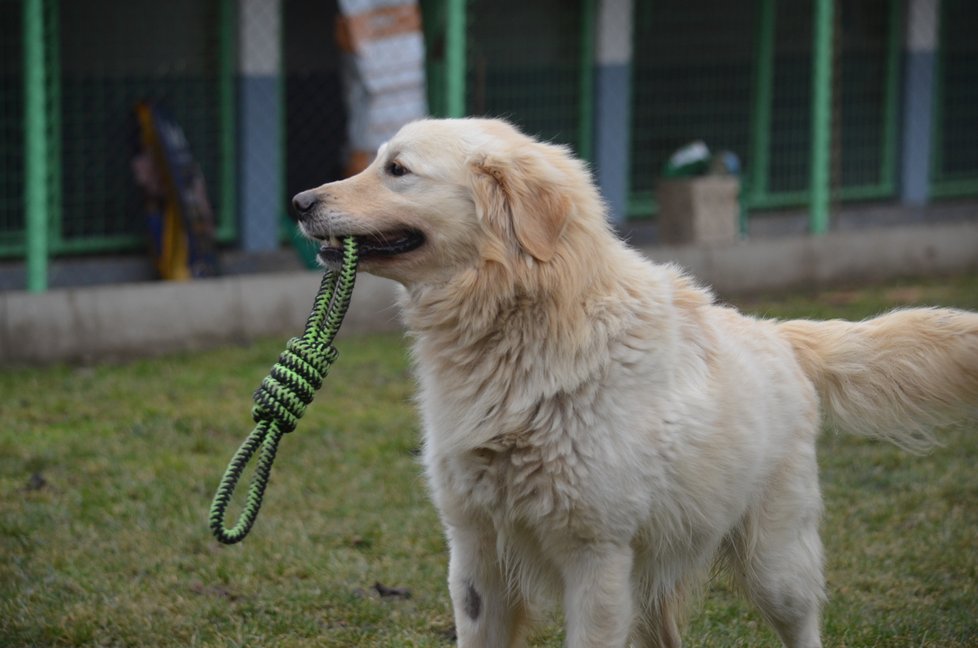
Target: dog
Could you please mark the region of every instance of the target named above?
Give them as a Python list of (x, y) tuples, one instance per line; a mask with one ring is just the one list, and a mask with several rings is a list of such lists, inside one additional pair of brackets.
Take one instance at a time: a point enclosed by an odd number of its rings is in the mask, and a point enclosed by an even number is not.
[(978, 402), (978, 314), (950, 309), (908, 309), (859, 323), (757, 320), (723, 305), (676, 266), (653, 264), (615, 235), (589, 170), (563, 146), (534, 140), (503, 120), (459, 119), (411, 122), (379, 150), (374, 163), (357, 176), (300, 193), (292, 200), (303, 234), (321, 243), (320, 260), (327, 266), (338, 264), (344, 238), (356, 237), (362, 270), (402, 283), (401, 308), (411, 344), (424, 432), (423, 465), (450, 548), (448, 582), (460, 647), (518, 646), (549, 600), (563, 604), (567, 647), (679, 646), (685, 598), (717, 562), (726, 568), (789, 648), (820, 647), (820, 610), (826, 597), (819, 527), (822, 511), (815, 442), (822, 424), (922, 451), (933, 443), (932, 429), (973, 416)]

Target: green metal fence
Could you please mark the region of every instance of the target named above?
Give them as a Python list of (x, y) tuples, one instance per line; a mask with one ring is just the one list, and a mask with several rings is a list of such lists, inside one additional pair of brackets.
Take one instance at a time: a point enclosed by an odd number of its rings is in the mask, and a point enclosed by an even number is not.
[[(753, 214), (772, 208), (811, 207), (813, 230), (826, 229), (830, 202), (865, 200), (899, 202), (905, 98), (906, 0), (756, 0), (742, 4), (717, 0), (633, 0), (631, 6), (629, 117), (616, 125), (628, 133), (622, 173), (628, 180), (628, 217), (655, 216), (654, 185), (669, 154), (692, 139), (735, 152), (743, 161), (746, 208)], [(236, 108), (241, 86), (236, 41), (240, 10), (264, 5), (233, 0), (85, 0), (0, 0), (0, 259), (25, 259), (33, 289), (43, 289), (45, 261), (51, 256), (138, 250), (144, 246), (143, 200), (129, 170), (135, 147), (134, 104), (144, 98), (163, 102), (185, 130), (206, 177), (219, 222), (219, 240), (233, 244), (237, 234), (239, 174), (237, 143), (244, 127)], [(602, 144), (594, 139), (599, 109), (594, 83), (601, 66), (597, 33), (601, 10), (620, 5), (599, 0), (422, 0), (431, 113), (445, 116), (486, 115), (506, 117), (537, 136), (571, 145), (583, 158), (594, 161)], [(338, 55), (331, 40), (337, 5), (313, 0), (283, 0), (266, 6), (282, 13), (282, 86), (271, 99), (282, 119), (282, 151), (277, 188), (283, 202), (295, 191), (339, 176), (345, 123)], [(929, 184), (930, 198), (978, 196), (978, 44), (972, 32), (978, 21), (978, 2), (942, 0), (935, 74)]]
[[(632, 215), (643, 216), (654, 213), (653, 186), (670, 152), (690, 140), (701, 139), (713, 148), (732, 150), (741, 157), (748, 172), (747, 207), (757, 209), (808, 204), (810, 197), (812, 134), (816, 105), (813, 93), (815, 8), (810, 0), (782, 4), (767, 0), (755, 3), (755, 11), (745, 11), (742, 4), (692, 0), (661, 0), (637, 5), (634, 72), (632, 142)], [(831, 62), (830, 153), (831, 186), (835, 197), (842, 200), (894, 198), (902, 23), (901, 0), (854, 0), (839, 4), (840, 14), (833, 22), (836, 55)]]
[(9, 251), (26, 255), (31, 289), (43, 289), (51, 216), (60, 206), (60, 170), (49, 163), (60, 153), (58, 62), (58, 41), (50, 35), (57, 25), (57, 12), (39, 0), (27, 0), (15, 3), (7, 0), (0, 4), (0, 22), (3, 36), (2, 99), (0, 119), (0, 161), (3, 165), (3, 194), (0, 198), (0, 254)]
[[(185, 130), (211, 188), (211, 199), (219, 216), (219, 238), (230, 241), (234, 235), (234, 157), (233, 50), (230, 0), (182, 0), (170, 2), (93, 0), (82, 3), (51, 0), (0, 0), (0, 21), (3, 34), (2, 103), (0, 107), (0, 152), (3, 182), (0, 198), (0, 256), (26, 256), (32, 264), (44, 263), (47, 256), (132, 249), (145, 245), (142, 197), (130, 170), (138, 139), (134, 108), (141, 99), (165, 104)], [(44, 272), (35, 269), (30, 275), (42, 286)]]

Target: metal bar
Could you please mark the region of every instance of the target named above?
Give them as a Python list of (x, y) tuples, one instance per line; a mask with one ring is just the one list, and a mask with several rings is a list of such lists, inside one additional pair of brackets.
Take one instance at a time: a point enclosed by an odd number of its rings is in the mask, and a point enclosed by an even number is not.
[(876, 183), (863, 185), (856, 185), (841, 187), (836, 190), (839, 199), (845, 201), (872, 200), (876, 200), (893, 197), (895, 186), (891, 185)]
[(932, 182), (931, 186), (930, 195), (935, 198), (946, 198), (972, 196), (978, 195), (978, 178), (962, 178), (958, 179), (939, 179)]
[[(790, 207), (803, 207), (811, 202), (811, 192), (804, 190), (769, 193), (749, 203), (750, 208), (758, 209), (783, 208)], [(872, 183), (874, 184), (856, 185), (837, 188), (834, 192), (834, 197), (841, 201), (880, 199), (892, 196), (894, 187)]]
[(832, 115), (832, 85), (833, 0), (813, 0), (812, 97), (811, 116), (812, 122), (811, 127), (809, 225), (812, 234), (827, 233), (829, 222), (831, 129)]
[(235, 235), (237, 209), (236, 178), (236, 104), (235, 81), (236, 66), (235, 47), (235, 35), (237, 23), (234, 0), (221, 0), (219, 20), (219, 83), (220, 173), (219, 182), (220, 208), (218, 216), (217, 236), (220, 241), (231, 241)]
[(899, 113), (898, 106), (899, 98), (901, 39), (903, 32), (903, 2), (899, 0), (890, 0), (889, 5), (888, 30), (884, 92), (881, 162), (879, 181), (881, 186), (895, 189), (897, 139), (899, 135), (897, 122)]
[(55, 254), (62, 240), (63, 197), (62, 126), (60, 37), (60, 2), (48, 2), (49, 12), (47, 22), (48, 60), (48, 74), (46, 80), (48, 84), (48, 103), (49, 135), (48, 140), (49, 182), (48, 253)]
[(129, 250), (140, 250), (145, 248), (145, 238), (137, 235), (118, 234), (116, 235), (106, 235), (95, 237), (83, 237), (63, 239), (56, 247), (52, 245), (50, 249), (52, 254), (76, 254), (100, 252), (119, 252)]
[(629, 194), (626, 209), (626, 215), (628, 219), (638, 219), (649, 218), (657, 214), (658, 210), (657, 202), (653, 191), (638, 191)]
[(448, 117), (463, 117), (466, 112), (466, 75), (467, 65), (466, 58), (467, 36), (466, 21), (467, 0), (447, 0), (446, 33), (446, 112)]
[(751, 140), (748, 177), (750, 199), (759, 198), (767, 193), (770, 165), (770, 150), (773, 95), (775, 24), (776, 12), (774, 0), (760, 0), (758, 20), (758, 37), (755, 58), (751, 128)]
[[(808, 190), (768, 193), (758, 196), (747, 197), (747, 208), (754, 210), (779, 209), (796, 207), (801, 209), (811, 201), (811, 195)], [(837, 198), (844, 201), (877, 200), (892, 197), (895, 187), (884, 185), (873, 184), (838, 188)], [(630, 218), (646, 218), (656, 215), (658, 207), (653, 192), (648, 191), (633, 193), (629, 198), (628, 213)], [(959, 183), (940, 185), (947, 188), (947, 192), (942, 194), (936, 185), (933, 194), (941, 197), (971, 195), (978, 193), (978, 180), (963, 180)]]
[(595, 37), (594, 32), (596, 16), (595, 9), (595, 0), (582, 0), (581, 6), (580, 59), (578, 123), (578, 140), (577, 153), (583, 159), (589, 162), (593, 161), (594, 98)]
[(48, 243), (47, 239), (50, 208), (48, 185), (49, 178), (48, 117), (44, 31), (44, 0), (22, 0), (24, 65), (23, 76), (25, 104), (24, 122), (25, 136), (24, 166), (25, 197), (27, 290), (31, 292), (42, 292), (46, 290), (48, 281), (47, 268)]
[(810, 201), (810, 192), (803, 190), (798, 191), (789, 191), (772, 193), (768, 193), (755, 200), (751, 201), (749, 206), (753, 209), (777, 209), (791, 207), (805, 207)]

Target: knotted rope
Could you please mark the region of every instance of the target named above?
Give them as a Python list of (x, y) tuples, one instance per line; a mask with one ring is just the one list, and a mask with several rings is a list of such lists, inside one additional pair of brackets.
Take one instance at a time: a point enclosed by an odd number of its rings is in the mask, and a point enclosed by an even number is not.
[[(225, 544), (234, 544), (245, 538), (254, 523), (261, 505), (279, 443), (283, 435), (294, 430), (306, 407), (322, 384), (338, 354), (332, 343), (348, 308), (355, 280), (358, 260), (356, 244), (352, 236), (344, 240), (342, 267), (338, 270), (325, 273), (302, 337), (289, 340), (284, 351), (254, 394), (252, 413), (256, 426), (231, 459), (213, 499), (209, 516), (210, 527), (217, 540)], [(225, 525), (226, 510), (243, 471), (257, 451), (258, 457), (242, 511), (236, 524), (229, 530)]]

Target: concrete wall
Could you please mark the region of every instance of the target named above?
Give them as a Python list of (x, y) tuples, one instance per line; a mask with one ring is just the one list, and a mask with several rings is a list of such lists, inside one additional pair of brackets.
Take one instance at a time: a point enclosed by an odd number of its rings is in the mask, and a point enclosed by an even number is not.
[(822, 236), (800, 236), (744, 241), (732, 245), (712, 248), (693, 246), (645, 250), (657, 261), (672, 261), (684, 267), (703, 282), (711, 285), (721, 295), (729, 295), (784, 290), (799, 287), (817, 287), (846, 282), (873, 282), (899, 277), (919, 277), (978, 270), (978, 223), (968, 222), (955, 224), (893, 227), (889, 228), (832, 232)]
[[(199, 348), (279, 335), (284, 339), (301, 333), (318, 286), (319, 273), (304, 271), (219, 278), (186, 283), (144, 283), (54, 290), (38, 295), (21, 292), (0, 292), (0, 365), (115, 359)], [(792, 236), (745, 241), (725, 246), (650, 247), (642, 250), (656, 262), (676, 262), (723, 295), (818, 285), (850, 280), (869, 281), (902, 276), (919, 276), (978, 269), (978, 221), (960, 223), (934, 224), (830, 233), (822, 237)], [(400, 325), (396, 304), (396, 284), (361, 273), (341, 334), (398, 330)]]
[[(22, 292), (0, 292), (0, 365), (112, 360), (203, 348), (269, 336), (293, 337), (302, 333), (321, 279), (320, 273), (303, 271), (209, 279), (185, 283), (146, 283), (54, 290), (39, 295)], [(341, 334), (398, 329), (395, 283), (361, 273)]]

